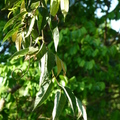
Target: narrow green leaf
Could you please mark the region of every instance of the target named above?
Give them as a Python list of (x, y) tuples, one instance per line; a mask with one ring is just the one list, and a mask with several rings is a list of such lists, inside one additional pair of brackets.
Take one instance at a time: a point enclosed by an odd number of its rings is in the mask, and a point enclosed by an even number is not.
[(29, 36), (33, 29), (35, 21), (35, 17), (37, 16), (34, 16), (31, 20), (31, 22), (29, 28), (29, 29), (26, 36), (25, 37), (25, 38)]
[(13, 54), (9, 59), (11, 62), (17, 59), (19, 59), (19, 58), (24, 56), (28, 54), (31, 55), (29, 54), (33, 54), (33, 53), (38, 51), (38, 48), (30, 47), (29, 48), (23, 49)]
[(61, 8), (62, 13), (64, 17), (65, 18), (69, 10), (69, 0), (61, 0), (60, 6)]
[(41, 86), (39, 91), (36, 96), (34, 105), (34, 109), (42, 104), (43, 104), (43, 103), (47, 98), (51, 92), (51, 91), (53, 84), (51, 81), (45, 81)]
[(65, 87), (61, 86), (65, 93), (69, 101), (74, 115), (75, 115), (76, 107), (76, 103), (75, 96), (74, 95), (68, 87)]
[(54, 27), (52, 34), (53, 34), (53, 38), (54, 42), (55, 50), (57, 53), (57, 49), (59, 41), (59, 30), (57, 26), (55, 29)]
[(16, 28), (14, 28), (7, 33), (3, 40), (3, 42), (4, 42), (16, 32), (17, 32), (19, 28), (21, 25), (17, 26)]
[(38, 1), (33, 3), (32, 3), (30, 7), (31, 9), (35, 9), (38, 8), (39, 4), (40, 6), (40, 1)]
[(51, 0), (50, 3), (50, 13), (53, 17), (54, 16), (57, 14), (59, 8), (60, 0)]
[(76, 103), (78, 110), (78, 120), (81, 116), (82, 115), (84, 120), (87, 120), (87, 114), (85, 108), (82, 104), (80, 100), (76, 97)]
[(23, 12), (22, 12), (17, 15), (8, 21), (5, 25), (3, 29), (3, 31), (8, 27), (11, 25), (12, 25), (16, 22), (20, 20), (22, 20), (22, 16), (28, 13), (25, 11)]
[(52, 119), (54, 120), (58, 119), (64, 107), (66, 102), (66, 98), (64, 94), (61, 93), (61, 91), (57, 91), (55, 97), (54, 102), (54, 106), (52, 114)]

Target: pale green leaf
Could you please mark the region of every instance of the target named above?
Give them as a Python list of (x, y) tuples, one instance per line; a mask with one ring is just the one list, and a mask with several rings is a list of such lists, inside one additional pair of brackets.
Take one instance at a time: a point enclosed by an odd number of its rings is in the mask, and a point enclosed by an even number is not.
[(52, 119), (54, 120), (58, 119), (64, 107), (66, 102), (66, 98), (64, 94), (61, 93), (61, 91), (57, 91), (55, 97), (54, 102), (54, 106), (52, 114)]
[(49, 95), (50, 95), (53, 84), (50, 80), (49, 81), (45, 81), (41, 86), (39, 91), (36, 96), (34, 105), (34, 109), (42, 104), (43, 104), (43, 103), (47, 98)]
[(52, 34), (53, 32), (53, 38), (54, 42), (55, 50), (57, 53), (57, 49), (59, 41), (59, 30), (57, 26), (55, 29), (54, 27)]
[(87, 115), (85, 107), (84, 107), (81, 102), (77, 97), (76, 99), (76, 103), (78, 110), (78, 120), (81, 116), (82, 115), (84, 120), (87, 120)]
[(69, 0), (61, 0), (60, 5), (62, 13), (64, 17), (65, 18), (69, 10)]
[(74, 115), (75, 115), (76, 107), (76, 103), (75, 96), (74, 95), (68, 87), (65, 87), (61, 86), (61, 87), (64, 91), (64, 92), (66, 95), (69, 101)]
[(57, 14), (59, 8), (60, 0), (51, 0), (50, 3), (50, 13), (53, 17), (54, 16)]
[(33, 3), (32, 3), (30, 7), (31, 9), (35, 9), (38, 8), (39, 4), (40, 6), (40, 1), (38, 1)]
[(30, 24), (29, 29), (26, 36), (25, 37), (25, 38), (29, 36), (33, 29), (35, 21), (35, 15), (31, 20)]

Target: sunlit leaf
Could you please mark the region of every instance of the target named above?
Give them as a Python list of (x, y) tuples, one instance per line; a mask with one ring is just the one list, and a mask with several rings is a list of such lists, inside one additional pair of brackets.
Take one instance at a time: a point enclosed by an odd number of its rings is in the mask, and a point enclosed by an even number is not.
[(57, 26), (55, 29), (54, 27), (53, 34), (53, 38), (54, 42), (55, 50), (57, 53), (57, 49), (59, 41), (59, 30)]
[(45, 0), (45, 4), (47, 5), (48, 0)]
[(0, 100), (0, 112), (1, 112), (4, 106), (5, 101), (2, 97)]
[(53, 120), (54, 120), (58, 119), (64, 107), (66, 102), (66, 98), (64, 94), (61, 93), (61, 91), (57, 91), (55, 97), (54, 102), (54, 106), (53, 110), (52, 115)]
[(69, 101), (74, 115), (75, 115), (76, 107), (76, 102), (75, 97), (71, 91), (68, 87), (65, 87), (61, 86), (64, 91), (64, 92), (66, 95)]
[(50, 13), (53, 17), (54, 16), (57, 14), (59, 8), (60, 0), (51, 0), (50, 3)]
[(20, 32), (18, 35), (17, 33), (17, 37), (15, 41), (16, 47), (18, 52), (21, 48), (22, 36)]
[(25, 11), (23, 12), (22, 12), (17, 15), (9, 20), (5, 25), (3, 29), (3, 32), (8, 26), (9, 28), (9, 26), (14, 24), (14, 22), (16, 22), (20, 20), (21, 20), (23, 15), (27, 14), (27, 12)]
[(81, 102), (77, 97), (76, 99), (76, 103), (78, 110), (78, 120), (81, 116), (82, 115), (84, 120), (87, 120), (87, 115), (85, 107), (84, 107)]
[(49, 81), (45, 81), (40, 88), (40, 89), (36, 96), (34, 105), (34, 109), (39, 106), (46, 100), (49, 95), (50, 95), (53, 84), (50, 80)]
[(23, 0), (21, 4), (20, 11), (21, 12), (22, 12), (26, 11), (25, 5), (25, 1)]
[(62, 13), (64, 17), (65, 18), (68, 12), (69, 8), (69, 0), (61, 0), (60, 4)]
[(14, 28), (7, 33), (3, 40), (3, 42), (4, 42), (15, 33), (18, 31), (19, 27), (20, 26), (22, 25), (17, 26), (16, 28)]
[(33, 29), (35, 21), (35, 15), (31, 20), (30, 24), (29, 29), (26, 36), (25, 37), (25, 38), (29, 36)]
[(12, 35), (12, 41), (15, 42), (16, 40), (18, 31), (17, 31), (13, 34)]
[(32, 3), (30, 7), (32, 8), (30, 9), (34, 9), (38, 8), (39, 4), (40, 6), (40, 1)]

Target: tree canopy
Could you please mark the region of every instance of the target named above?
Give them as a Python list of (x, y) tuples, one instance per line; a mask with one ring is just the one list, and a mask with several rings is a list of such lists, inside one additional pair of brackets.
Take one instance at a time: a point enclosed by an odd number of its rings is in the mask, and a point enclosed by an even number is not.
[[(120, 116), (120, 73), (120, 33), (111, 28), (110, 24), (111, 20), (120, 20), (120, 0), (114, 9), (115, 10), (110, 11), (112, 1), (110, 0), (58, 0), (2, 0), (0, 7), (1, 11), (0, 12), (0, 61), (0, 120), (15, 119), (26, 119), (30, 120), (43, 119), (55, 120), (59, 119), (74, 120), (82, 119), (87, 120), (119, 120)], [(99, 8), (104, 15), (102, 17), (98, 17), (96, 12)]]

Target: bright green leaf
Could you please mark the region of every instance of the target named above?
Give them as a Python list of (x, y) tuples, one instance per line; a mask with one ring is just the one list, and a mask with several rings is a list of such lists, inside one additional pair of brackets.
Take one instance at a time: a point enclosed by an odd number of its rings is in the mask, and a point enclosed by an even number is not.
[(57, 14), (59, 8), (60, 0), (51, 0), (50, 3), (50, 13), (53, 17), (54, 16)]

